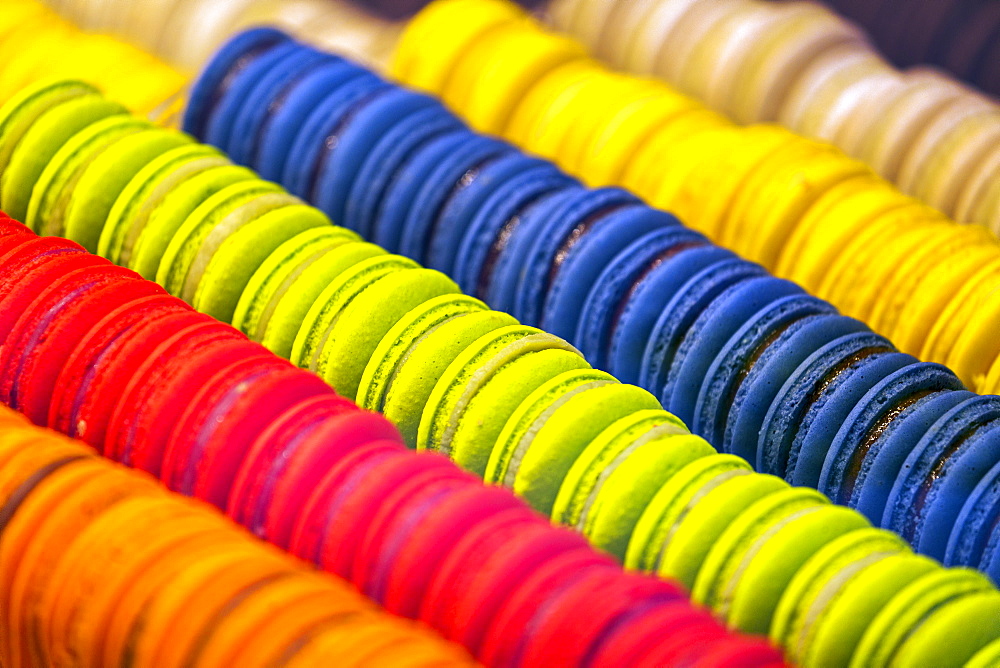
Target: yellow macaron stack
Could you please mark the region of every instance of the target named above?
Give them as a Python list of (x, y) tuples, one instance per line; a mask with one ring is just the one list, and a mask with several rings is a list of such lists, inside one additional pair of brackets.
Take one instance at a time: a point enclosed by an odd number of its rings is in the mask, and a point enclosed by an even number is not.
[(903, 350), (951, 366), (969, 386), (988, 393), (1000, 389), (1000, 341), (992, 330), (1000, 315), (1000, 243), (980, 226), (959, 226), (934, 208), (902, 193), (861, 162), (848, 157), (834, 147), (769, 124), (740, 127), (658, 80), (614, 73), (584, 55), (579, 42), (544, 31), (517, 7), (501, 0), (437, 0), (412, 21), (397, 48), (393, 72), (402, 81), (440, 95), (478, 130), (499, 134), (554, 161), (594, 185), (624, 185), (718, 241), (784, 277), (788, 277), (894, 339)]
[(106, 35), (84, 32), (35, 0), (4, 0), (0, 20), (0, 100), (6, 100), (28, 85), (44, 79), (80, 78), (97, 84), (111, 97), (135, 112), (168, 122), (179, 109), (189, 78), (148, 53)]
[(962, 222), (977, 222), (1000, 230), (1000, 107), (994, 101), (947, 75), (923, 68), (900, 72), (871, 46), (858, 28), (820, 4), (809, 2), (774, 2), (767, 0), (649, 0), (616, 3), (612, 0), (557, 0), (550, 9), (553, 25), (579, 38), (596, 54), (628, 72), (653, 74), (743, 123), (778, 122), (805, 136), (831, 142), (848, 154), (864, 161), (903, 190)]

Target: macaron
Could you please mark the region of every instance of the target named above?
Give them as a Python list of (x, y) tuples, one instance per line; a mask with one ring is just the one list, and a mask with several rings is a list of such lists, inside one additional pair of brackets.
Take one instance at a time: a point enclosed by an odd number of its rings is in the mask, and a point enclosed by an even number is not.
[[(887, 422), (902, 419), (901, 411), (928, 395), (951, 391), (957, 393), (964, 388), (952, 372), (939, 365), (922, 363), (907, 366), (888, 376), (868, 391), (852, 410), (835, 436), (821, 474), (819, 489), (834, 499), (852, 499), (855, 492), (864, 486), (871, 467), (879, 455), (882, 443), (879, 437), (885, 432)], [(886, 480), (887, 469), (881, 468), (879, 472), (881, 481)]]
[(280, 31), (272, 28), (260, 28), (246, 31), (226, 43), (212, 58), (193, 86), (183, 120), (184, 129), (195, 136), (202, 137), (210, 115), (227, 87), (227, 82), (253, 62), (256, 58), (277, 46), (287, 42), (290, 38)]
[[(653, 267), (685, 249), (707, 244), (707, 240), (696, 232), (673, 224), (671, 217), (658, 215), (657, 211), (643, 207), (610, 215), (608, 220), (570, 246), (570, 250), (560, 250), (558, 256), (565, 256), (545, 298), (542, 322), (556, 331), (564, 331), (583, 347), (586, 354), (602, 367), (607, 368), (611, 334), (616, 318), (624, 310), (636, 286)], [(599, 245), (610, 257), (590, 257), (595, 253), (594, 244)], [(616, 227), (622, 228), (615, 236), (620, 239), (614, 242), (605, 238)]]
[(427, 251), (426, 262), (428, 266), (452, 275), (458, 258), (459, 250), (470, 230), (472, 222), (497, 189), (502, 187), (515, 177), (532, 173), (537, 177), (558, 173), (550, 164), (538, 158), (518, 152), (512, 152), (488, 158), (467, 172), (465, 176), (448, 195), (434, 223), (430, 246)]
[(383, 198), (399, 171), (422, 145), (446, 134), (464, 131), (464, 126), (457, 117), (438, 106), (430, 106), (398, 120), (379, 137), (358, 170), (345, 204), (343, 218), (339, 223), (362, 234), (366, 238), (374, 238)]
[(24, 118), (23, 122), (30, 123), (21, 134), (5, 133), (2, 139), (3, 152), (7, 157), (0, 176), (0, 207), (10, 215), (19, 220), (26, 221), (33, 187), (38, 181), (49, 162), (70, 138), (96, 121), (115, 115), (123, 115), (127, 112), (122, 105), (111, 101), (95, 91), (63, 100), (51, 107), (47, 106), (37, 115), (32, 113)]
[(995, 529), (998, 510), (997, 497), (997, 475), (999, 467), (995, 464), (981, 479), (963, 504), (950, 534), (943, 560), (946, 565), (962, 565), (975, 567), (984, 572), (996, 583), (1000, 575), (998, 568), (997, 549), (998, 540)]
[(768, 409), (758, 441), (757, 471), (772, 473), (781, 477), (791, 476), (796, 466), (800, 448), (798, 430), (812, 407), (823, 395), (816, 392), (828, 387), (842, 374), (851, 370), (870, 357), (880, 358), (895, 352), (888, 340), (874, 334), (861, 332), (840, 337), (818, 349), (807, 358), (784, 383)]
[(469, 223), (454, 261), (454, 278), (465, 292), (485, 299), (495, 279), (498, 260), (502, 257), (513, 232), (520, 226), (523, 217), (535, 204), (540, 204), (560, 190), (572, 187), (578, 183), (552, 166), (544, 166), (512, 177), (500, 186), (481, 204)]
[(645, 344), (639, 367), (639, 384), (657, 395), (662, 395), (666, 387), (671, 373), (675, 373), (675, 359), (686, 335), (708, 306), (726, 290), (747, 281), (765, 277), (763, 267), (735, 258), (726, 257), (691, 275), (669, 299), (665, 307), (655, 316), (655, 320)]
[[(882, 607), (905, 586), (922, 575), (938, 568), (932, 560), (912, 553), (906, 543), (896, 535), (880, 529), (864, 528), (849, 532), (831, 541), (817, 552), (794, 576), (782, 595), (774, 616), (769, 634), (771, 639), (785, 649), (789, 659), (804, 662), (815, 656), (828, 656), (833, 665), (847, 665), (867, 626)], [(866, 596), (862, 587), (869, 588)]]
[(590, 367), (573, 347), (563, 340), (530, 327), (513, 325), (489, 332), (472, 342), (456, 356), (438, 378), (423, 409), (417, 434), (417, 448), (437, 450), (449, 456), (464, 468), (480, 476), (484, 474), (494, 446), (508, 419), (535, 389), (552, 378), (566, 372)]
[[(642, 512), (627, 549), (624, 562), (626, 567), (649, 572), (659, 570), (664, 558), (664, 550), (670, 548), (672, 535), (694, 505), (690, 502), (696, 495), (701, 496), (732, 478), (750, 475), (753, 469), (743, 460), (732, 455), (710, 454), (687, 463), (672, 476), (666, 479)], [(700, 561), (694, 561), (695, 571), (700, 567)], [(778, 485), (781, 489), (788, 486), (779, 480)], [(739, 507), (723, 506), (734, 511)], [(688, 584), (693, 585), (693, 577)]]
[(185, 143), (151, 159), (138, 170), (120, 192), (106, 216), (97, 246), (97, 253), (119, 264), (129, 265), (136, 240), (141, 234), (157, 204), (179, 183), (189, 176), (214, 166), (230, 164), (217, 150), (197, 143)]
[(914, 543), (921, 552), (939, 558), (943, 558), (948, 540), (964, 501), (973, 490), (985, 471), (989, 471), (996, 463), (996, 449), (993, 443), (996, 436), (996, 402), (992, 396), (977, 396), (960, 403), (942, 416), (921, 438), (912, 449), (894, 485), (883, 516), (882, 524), (899, 532)]
[(689, 462), (715, 452), (703, 439), (689, 433), (679, 420), (662, 409), (638, 411), (615, 422), (589, 444), (573, 464), (561, 486), (554, 505), (552, 516), (556, 522), (575, 527), (589, 537), (593, 544), (619, 558), (623, 558), (634, 527), (646, 505), (663, 483)]

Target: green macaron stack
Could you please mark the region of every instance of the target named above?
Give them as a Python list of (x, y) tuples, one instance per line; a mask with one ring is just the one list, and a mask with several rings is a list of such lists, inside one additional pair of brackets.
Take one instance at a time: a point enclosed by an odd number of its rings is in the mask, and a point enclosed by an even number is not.
[[(449, 277), (366, 242), (289, 193), (187, 137), (113, 112), (53, 139), (38, 170), (36, 130), (60, 114), (60, 107), (95, 94), (80, 86), (0, 110), (0, 156), (10, 156), (0, 168), (0, 208), (7, 206), (7, 191), (24, 206), (35, 229), (66, 234), (157, 281), (204, 312), (233, 323), (250, 338), (320, 375), (342, 394), (391, 418), (411, 447), (442, 452), (487, 481), (510, 488), (556, 522), (574, 527), (629, 567), (680, 579), (696, 599), (734, 627), (769, 635), (796, 659), (831, 655), (830, 665), (881, 666), (927, 651), (944, 665), (959, 665), (1000, 637), (1000, 626), (967, 624), (971, 616), (989, 614), (1000, 595), (982, 575), (946, 568), (913, 553), (901, 539), (875, 529), (857, 512), (831, 504), (822, 494), (757, 473), (739, 457), (720, 454), (661, 406), (653, 394), (594, 369), (567, 341), (519, 322), (462, 293)], [(900, 574), (885, 575), (885, 563), (899, 563)], [(121, 170), (109, 168), (109, 154)]]

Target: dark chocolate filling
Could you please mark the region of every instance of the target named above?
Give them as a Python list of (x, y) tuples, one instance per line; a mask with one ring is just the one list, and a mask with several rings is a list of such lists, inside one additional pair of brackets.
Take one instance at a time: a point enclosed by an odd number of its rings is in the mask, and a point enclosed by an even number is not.
[(72, 455), (52, 462), (37, 470), (22, 482), (12, 493), (0, 509), (0, 537), (22, 504), (41, 482), (51, 474), (62, 467), (76, 461), (90, 458), (89, 455), (82, 453), (78, 455)]
[(477, 283), (476, 294), (481, 296), (486, 294), (493, 271), (500, 257), (507, 246), (511, 237), (527, 214), (545, 197), (552, 193), (552, 189), (532, 195), (519, 205), (519, 211), (505, 221), (498, 231), (483, 263)]

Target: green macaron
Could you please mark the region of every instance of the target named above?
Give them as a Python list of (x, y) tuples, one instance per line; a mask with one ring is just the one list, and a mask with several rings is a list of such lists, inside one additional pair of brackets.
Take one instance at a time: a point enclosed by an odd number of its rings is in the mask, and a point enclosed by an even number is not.
[(308, 361), (301, 361), (295, 354), (295, 344), (301, 331), (308, 331), (310, 310), (321, 304), (320, 297), (345, 270), (367, 260), (388, 255), (381, 247), (365, 242), (350, 241), (344, 244), (337, 244), (313, 262), (308, 262), (303, 270), (289, 277), (287, 284), (282, 283), (283, 291), (274, 292), (269, 318), (257, 326), (259, 342), (276, 354), (308, 367)]
[(481, 302), (465, 295), (447, 295), (426, 301), (410, 311), (389, 330), (373, 353), (363, 374), (358, 393), (358, 402), (362, 407), (383, 412), (398, 428), (406, 444), (415, 448), (422, 415), (437, 382), (456, 357), (474, 342), (489, 332), (517, 324), (516, 320), (508, 314), (490, 310)]
[[(501, 483), (511, 488), (539, 512), (550, 515), (560, 487), (576, 460), (593, 440), (613, 423), (637, 411), (661, 408), (659, 402), (649, 393), (638, 387), (619, 383), (609, 375), (598, 375), (561, 393), (551, 392), (551, 387), (544, 385), (526, 399), (511, 418), (498, 439), (497, 450), (507, 462)], [(553, 379), (553, 383), (564, 380), (561, 375)], [(594, 373), (585, 371), (567, 373)]]
[(701, 568), (714, 544), (744, 510), (764, 497), (789, 489), (789, 485), (779, 477), (768, 475), (737, 475), (723, 480), (713, 479), (709, 486), (694, 495), (687, 505), (687, 510), (674, 524), (669, 538), (662, 547), (656, 572), (662, 576), (676, 579), (690, 589), (694, 586)]
[(183, 180), (204, 169), (232, 164), (213, 147), (198, 143), (187, 143), (166, 151), (150, 160), (138, 170), (121, 192), (109, 211), (98, 242), (97, 252), (113, 262), (127, 266), (130, 264), (135, 243), (147, 224), (150, 214), (168, 193)]
[(169, 244), (159, 267), (157, 281), (171, 293), (187, 301), (192, 302), (202, 277), (214, 254), (233, 233), (268, 213), (281, 208), (301, 204), (299, 199), (289, 194), (279, 185), (258, 179), (234, 184), (223, 189), (203, 201), (186, 219)]
[(267, 258), (283, 243), (294, 237), (299, 233), (314, 228), (331, 228), (332, 224), (326, 215), (318, 209), (304, 204), (292, 204), (269, 211), (238, 226), (234, 225), (228, 235), (224, 236), (214, 250), (204, 250), (208, 260), (197, 283), (191, 302), (196, 309), (224, 322), (231, 322), (240, 297), (254, 273)]
[(386, 254), (363, 260), (343, 269), (324, 288), (315, 300), (302, 322), (293, 346), (291, 361), (299, 367), (310, 369), (322, 375), (324, 369), (320, 369), (322, 351), (332, 330), (348, 304), (369, 286), (389, 274), (420, 269), (419, 265), (412, 260), (398, 255)]
[[(645, 503), (652, 497), (643, 491), (651, 487), (648, 483), (636, 485), (637, 479), (627, 480), (626, 471), (633, 471), (637, 478), (650, 477), (649, 456), (638, 457), (640, 452), (672, 454), (676, 457), (661, 457), (654, 477), (664, 480), (694, 458), (714, 452), (703, 439), (692, 435), (678, 418), (660, 408), (635, 412), (620, 419), (611, 425), (589, 444), (572, 465), (557, 494), (552, 515), (553, 521), (578, 528), (601, 548), (623, 558), (631, 533)], [(609, 495), (603, 494), (610, 479), (617, 474), (620, 485), (631, 487), (631, 493)], [(644, 464), (627, 466), (633, 458), (642, 459)]]
[[(606, 472), (601, 472), (597, 484), (588, 496), (581, 529), (593, 544), (623, 560), (643, 512), (666, 481), (692, 461), (715, 454), (714, 448), (699, 436), (687, 434), (627, 444), (620, 440), (610, 443), (608, 454), (613, 453), (621, 446), (626, 446), (608, 465)], [(604, 456), (590, 461), (603, 460)]]
[(733, 595), (732, 587), (737, 583), (742, 570), (757, 551), (764, 547), (768, 533), (781, 528), (791, 521), (812, 512), (816, 508), (830, 503), (828, 499), (816, 490), (804, 488), (792, 488), (768, 495), (746, 508), (732, 521), (707, 554), (692, 588), (692, 599), (712, 609), (725, 618)]
[(240, 297), (233, 315), (232, 324), (256, 341), (260, 341), (263, 333), (278, 301), (288, 288), (309, 266), (323, 258), (328, 252), (347, 243), (360, 241), (360, 236), (345, 228), (330, 225), (314, 227), (301, 232), (283, 242), (260, 263), (249, 280)]
[(702, 496), (731, 478), (751, 475), (753, 471), (749, 464), (741, 458), (725, 454), (713, 454), (695, 460), (684, 466), (667, 480), (654, 495), (640, 516), (626, 551), (625, 566), (631, 569), (646, 572), (656, 572), (659, 568), (665, 548), (671, 541), (673, 533)]
[(22, 221), (26, 219), (34, 187), (51, 160), (73, 136), (93, 123), (111, 116), (129, 118), (126, 108), (96, 92), (86, 92), (36, 108), (32, 105), (22, 106), (17, 110), (12, 110), (6, 127), (18, 130), (5, 133), (0, 144), (0, 151), (8, 157), (0, 172), (0, 207), (11, 216)]
[(24, 222), (35, 231), (43, 235), (64, 236), (66, 232), (66, 224), (69, 204), (77, 184), (89, 166), (111, 146), (124, 137), (146, 131), (153, 127), (148, 121), (129, 115), (114, 115), (93, 122), (69, 138), (55, 154), (42, 171), (34, 186)]
[(137, 232), (128, 263), (129, 267), (150, 280), (157, 280), (162, 270), (165, 278), (169, 265), (165, 260), (168, 249), (188, 217), (207, 200), (221, 191), (238, 183), (257, 181), (257, 177), (250, 169), (226, 163), (207, 167), (176, 182), (171, 176), (165, 176), (166, 181), (164, 189), (154, 194), (152, 200), (142, 214), (146, 221)]
[(423, 267), (387, 273), (368, 283), (367, 277), (378, 272), (370, 272), (371, 265), (386, 264), (383, 259), (359, 263), (344, 273), (342, 282), (358, 286), (358, 290), (351, 295), (352, 288), (335, 292), (328, 311), (327, 328), (322, 336), (323, 342), (316, 355), (315, 369), (341, 394), (352, 399), (356, 398), (363, 374), (379, 343), (399, 320), (420, 304), (436, 297), (458, 294), (460, 290), (457, 284), (441, 272)]
[(1000, 640), (995, 640), (982, 648), (965, 664), (965, 668), (994, 668), (1000, 665)]
[(417, 448), (441, 451), (464, 468), (480, 476), (484, 475), (493, 448), (508, 419), (524, 399), (540, 385), (563, 372), (590, 368), (580, 353), (563, 339), (524, 325), (513, 325), (486, 333), (461, 351), (441, 375), (429, 397), (422, 414), (417, 437)]
[[(365, 367), (359, 387), (356, 401), (360, 407), (381, 412), (384, 407), (387, 395), (394, 384), (396, 376), (404, 361), (408, 359), (423, 339), (443, 323), (468, 314), (488, 311), (488, 306), (479, 300), (462, 294), (449, 295), (432, 298), (422, 303), (412, 309), (396, 322), (379, 343)], [(421, 410), (427, 399), (421, 403)]]
[(850, 532), (830, 542), (818, 551), (797, 573), (785, 589), (773, 618), (769, 635), (780, 646), (784, 647), (789, 659), (803, 665), (821, 664), (846, 668), (865, 630), (880, 609), (901, 589), (918, 577), (939, 567), (931, 559), (913, 554), (907, 543), (897, 535), (881, 529), (866, 528)]
[(66, 210), (64, 224), (65, 236), (79, 243), (92, 252), (97, 252), (101, 234), (116, 200), (135, 175), (153, 159), (172, 149), (192, 143), (193, 139), (187, 135), (173, 130), (151, 127), (136, 133), (124, 136), (104, 148), (84, 170), (73, 190)]
[(68, 100), (87, 95), (99, 94), (99, 89), (83, 81), (69, 80), (61, 80), (54, 82), (46, 82), (26, 87), (11, 96), (0, 109), (0, 175), (6, 170), (12, 153), (17, 144), (40, 116), (54, 107)]
[[(956, 625), (940, 623), (955, 617), (962, 618), (968, 610), (966, 599), (972, 597), (974, 612), (980, 601), (980, 595), (985, 594), (1000, 598), (989, 579), (978, 571), (961, 568), (933, 569), (911, 582), (888, 601), (867, 627), (852, 657), (851, 668), (878, 668), (898, 665), (959, 666), (977, 650), (992, 639), (982, 637), (995, 631), (1000, 614), (993, 605), (985, 606), (993, 609), (992, 619), (979, 619), (971, 626), (984, 628), (964, 629)], [(927, 651), (928, 655), (913, 663), (916, 648)], [(935, 649), (927, 641), (930, 637), (942, 646)], [(910, 663), (900, 662), (905, 655), (911, 659)], [(975, 647), (971, 641), (976, 639), (983, 641)]]

